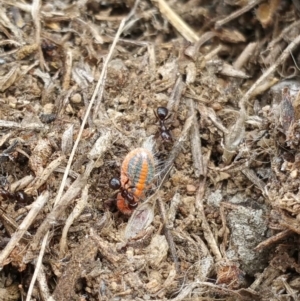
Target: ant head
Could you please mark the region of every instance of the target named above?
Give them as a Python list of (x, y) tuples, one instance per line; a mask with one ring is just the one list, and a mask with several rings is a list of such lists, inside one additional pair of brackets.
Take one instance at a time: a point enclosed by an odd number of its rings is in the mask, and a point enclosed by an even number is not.
[(109, 182), (110, 189), (111, 188), (115, 190), (120, 189), (121, 187), (121, 183), (119, 178), (113, 177), (115, 178), (112, 178)]
[(158, 107), (157, 110), (157, 116), (158, 116), (160, 120), (162, 120), (166, 119), (166, 116), (167, 118), (169, 112), (167, 108), (165, 107)]

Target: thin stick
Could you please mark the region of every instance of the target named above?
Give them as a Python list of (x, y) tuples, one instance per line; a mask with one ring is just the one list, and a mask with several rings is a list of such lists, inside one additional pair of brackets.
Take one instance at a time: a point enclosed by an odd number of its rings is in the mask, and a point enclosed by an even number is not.
[(47, 279), (43, 265), (41, 265), (39, 271), (38, 275), (37, 276), (37, 280), (40, 293), (41, 296), (43, 301), (48, 301), (48, 298), (50, 298), (50, 291), (47, 283)]
[(241, 70), (242, 68), (253, 55), (254, 51), (257, 46), (258, 43), (256, 42), (251, 42), (253, 43), (249, 43), (244, 49), (233, 64), (233, 67), (238, 70)]
[(185, 100), (189, 108), (189, 115), (194, 116), (194, 119), (191, 127), (190, 136), (191, 148), (193, 161), (195, 176), (197, 177), (201, 177), (199, 176), (204, 175), (203, 158), (201, 148), (201, 142), (199, 130), (199, 125), (196, 119), (195, 110), (195, 105), (193, 100), (189, 98), (189, 99)]
[(43, 255), (45, 250), (49, 233), (48, 231), (47, 233), (44, 237), (41, 247), (38, 259), (36, 264), (34, 273), (32, 278), (31, 281), (27, 294), (26, 301), (30, 301), (31, 296), (34, 286), (35, 282), (39, 272), (40, 268), (42, 264)]
[[(91, 101), (86, 113), (85, 117), (83, 121), (85, 121), (84, 124), (85, 124), (88, 115), (94, 102), (95, 102), (94, 111), (92, 120), (94, 121), (97, 117), (101, 102), (101, 101), (103, 97), (107, 71), (108, 64), (113, 54), (113, 52), (121, 34), (125, 28), (126, 23), (127, 23), (134, 14), (136, 10), (140, 0), (136, 0), (136, 1), (132, 9), (128, 15), (128, 16), (124, 18), (121, 22), (118, 30), (112, 44), (109, 52), (107, 56), (103, 65), (101, 74)], [(98, 92), (100, 85), (102, 85), (99, 94)], [(98, 96), (97, 100), (96, 96)]]
[(19, 226), (18, 229), (13, 235), (9, 242), (0, 254), (0, 269), (1, 271), (4, 265), (5, 265), (5, 261), (26, 232), (27, 230), (33, 222), (35, 218), (40, 211), (44, 206), (48, 200), (49, 198), (49, 193), (50, 192), (46, 191), (41, 194), (33, 204), (31, 210)]
[(49, 127), (39, 124), (35, 123), (23, 124), (11, 121), (4, 120), (0, 120), (0, 127), (16, 129), (29, 130), (36, 130), (43, 129), (47, 130), (48, 128)]
[(182, 149), (184, 142), (186, 141), (192, 125), (194, 116), (190, 116), (186, 119), (185, 124), (183, 130), (180, 137), (176, 143), (173, 147), (168, 158), (165, 163), (160, 174), (160, 176), (163, 180), (162, 179), (161, 185), (163, 184), (167, 177), (167, 176), (171, 170), (171, 168), (170, 168), (173, 164), (173, 163)]
[(61, 156), (51, 162), (43, 171), (41, 175), (34, 180), (30, 185), (30, 186), (25, 189), (25, 193), (31, 194), (44, 184), (48, 179), (52, 173), (56, 170), (56, 168), (64, 162), (65, 158), (65, 156)]
[(294, 232), (291, 230), (285, 230), (281, 232), (280, 232), (273, 236), (258, 244), (254, 249), (255, 251), (259, 251), (284, 238), (292, 234)]
[(228, 16), (223, 19), (216, 22), (215, 24), (215, 28), (217, 29), (229, 22), (237, 18), (243, 14), (250, 10), (264, 0), (255, 0), (246, 5), (238, 10), (237, 10)]
[(95, 164), (93, 160), (88, 163), (84, 175), (79, 176), (71, 185), (63, 196), (60, 204), (54, 207), (44, 220), (37, 230), (31, 244), (31, 249), (35, 251), (38, 247), (41, 239), (46, 233), (56, 223), (59, 216), (62, 215), (65, 210), (70, 204), (72, 201), (80, 192), (86, 184), (88, 178)]
[(39, 55), (40, 66), (42, 70), (47, 69), (45, 70), (49, 71), (49, 69), (46, 64), (44, 58), (43, 53), (41, 47), (41, 36), (40, 38), (41, 30), (40, 15), (40, 11), (41, 5), (40, 0), (33, 0), (33, 2), (31, 8), (31, 14), (34, 22), (35, 28), (35, 43), (38, 45)]
[(80, 200), (79, 200), (71, 213), (68, 218), (65, 224), (60, 242), (60, 258), (62, 258), (65, 254), (67, 250), (67, 235), (70, 227), (73, 223), (76, 218), (78, 218), (86, 206), (87, 205), (88, 195), (88, 189), (89, 185), (86, 185), (83, 190), (82, 193)]
[(175, 13), (167, 3), (163, 0), (152, 0), (152, 3), (156, 6), (157, 6), (160, 12), (175, 28), (186, 40), (192, 43), (193, 43), (199, 40), (199, 38), (197, 34), (188, 26), (182, 18)]
[(270, 76), (276, 69), (281, 64), (289, 57), (291, 52), (299, 45), (300, 41), (300, 35), (298, 35), (286, 48), (281, 55), (272, 66), (269, 67), (251, 87), (244, 95), (240, 101), (239, 106), (240, 104), (240, 108), (244, 108), (245, 107), (245, 103), (249, 100), (253, 93), (257, 88), (259, 86), (266, 80), (266, 78)]
[(204, 213), (203, 199), (204, 195), (206, 182), (206, 178), (204, 178), (200, 183), (196, 196), (196, 206), (199, 218), (201, 219), (202, 223), (202, 227), (204, 236), (212, 252), (215, 256), (216, 258), (216, 262), (222, 260), (222, 256), (220, 251), (217, 245), (216, 241), (207, 221), (206, 217)]
[(169, 111), (173, 111), (176, 113), (177, 113), (179, 104), (181, 99), (182, 94), (185, 88), (185, 84), (182, 79), (182, 76), (179, 76), (177, 79), (175, 84), (171, 95), (168, 102), (167, 107)]
[(163, 227), (164, 231), (164, 234), (169, 245), (171, 255), (173, 259), (175, 266), (176, 271), (179, 275), (181, 272), (175, 245), (172, 234), (170, 230), (170, 226), (168, 221), (165, 208), (164, 203), (161, 198), (162, 197), (158, 197), (157, 203), (158, 202), (161, 219), (164, 225)]
[(284, 28), (278, 37), (272, 40), (269, 44), (267, 48), (270, 49), (272, 49), (275, 45), (277, 43), (281, 41), (279, 40), (286, 38), (288, 34), (294, 30), (294, 28), (299, 28), (300, 24), (300, 20), (298, 20), (296, 21), (290, 25)]

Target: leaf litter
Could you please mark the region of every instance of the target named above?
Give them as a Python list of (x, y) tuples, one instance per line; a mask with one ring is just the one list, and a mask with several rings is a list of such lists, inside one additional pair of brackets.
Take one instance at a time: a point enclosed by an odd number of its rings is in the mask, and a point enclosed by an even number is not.
[[(298, 300), (300, 296), (299, 229), (299, 138), (299, 68), (298, 51), (300, 42), (298, 1), (175, 1), (113, 1), (43, 2), (36, 0), (31, 3), (3, 0), (0, 9), (0, 165), (0, 225), (1, 229), (0, 262), (0, 301), (29, 300), (217, 300)], [(114, 192), (108, 186), (110, 177), (119, 177), (123, 158), (132, 150), (142, 146), (147, 139), (154, 139), (157, 165), (156, 177), (130, 218), (116, 211)], [(164, 125), (173, 138), (165, 141), (155, 113), (158, 107), (165, 107), (169, 113)]]

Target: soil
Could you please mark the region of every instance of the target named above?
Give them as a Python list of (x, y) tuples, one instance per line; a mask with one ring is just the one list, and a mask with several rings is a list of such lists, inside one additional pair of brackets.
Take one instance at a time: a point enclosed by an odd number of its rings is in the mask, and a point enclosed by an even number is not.
[[(300, 2), (284, 0), (170, 1), (159, 0), (121, 1), (42, 1), (25, 2), (2, 0), (0, 9), (0, 301), (35, 300), (233, 300), (300, 300), (300, 255), (299, 251), (300, 217), (300, 177), (299, 173), (300, 109), (299, 53), (300, 35)], [(121, 178), (120, 187), (110, 185), (110, 178)]]

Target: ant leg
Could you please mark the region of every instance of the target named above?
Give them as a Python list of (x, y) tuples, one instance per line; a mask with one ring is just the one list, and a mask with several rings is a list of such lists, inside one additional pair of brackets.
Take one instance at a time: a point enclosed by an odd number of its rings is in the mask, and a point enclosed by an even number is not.
[(169, 113), (168, 116), (167, 115), (164, 119), (165, 121), (169, 119), (172, 115), (173, 114)]
[(154, 114), (156, 117), (157, 121), (161, 120), (160, 119), (159, 116), (158, 116), (156, 111), (154, 110), (153, 109)]

